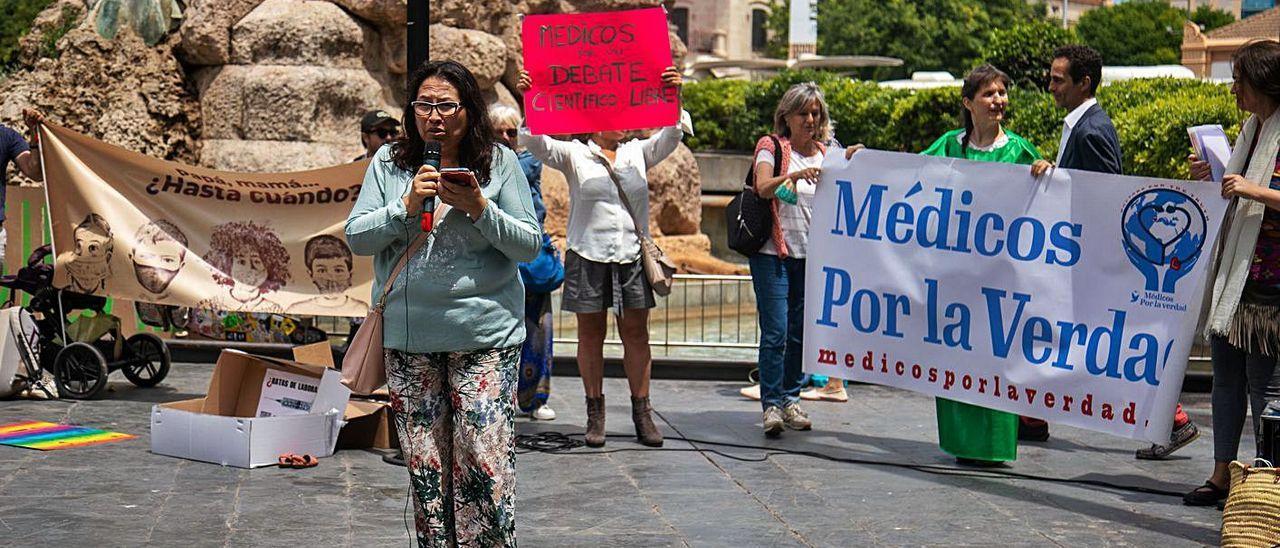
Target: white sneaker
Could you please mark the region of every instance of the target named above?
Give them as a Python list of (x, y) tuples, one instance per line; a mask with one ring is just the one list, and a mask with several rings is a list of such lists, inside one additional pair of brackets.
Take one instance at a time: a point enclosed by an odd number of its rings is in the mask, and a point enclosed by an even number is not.
[(747, 387), (741, 388), (739, 392), (743, 397), (753, 400), (761, 400), (760, 384), (756, 384)]
[(547, 405), (543, 405), (535, 409), (531, 414), (532, 419), (549, 421), (556, 419), (556, 412)]

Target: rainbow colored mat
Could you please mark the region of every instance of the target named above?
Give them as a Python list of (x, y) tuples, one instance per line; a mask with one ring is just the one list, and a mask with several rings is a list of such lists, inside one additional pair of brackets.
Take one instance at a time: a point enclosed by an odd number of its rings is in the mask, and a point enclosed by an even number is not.
[(0, 426), (0, 444), (39, 450), (56, 450), (88, 446), (134, 438), (135, 436), (126, 434), (95, 429), (40, 421), (24, 421), (16, 423)]

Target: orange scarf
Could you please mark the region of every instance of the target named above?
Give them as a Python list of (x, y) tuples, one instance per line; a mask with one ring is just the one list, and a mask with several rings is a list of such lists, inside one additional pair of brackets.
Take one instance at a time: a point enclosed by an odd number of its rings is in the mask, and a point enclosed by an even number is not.
[[(773, 219), (771, 239), (777, 249), (779, 258), (786, 258), (789, 253), (782, 231), (778, 211), (778, 202), (775, 198), (769, 201)], [(775, 135), (781, 145), (781, 152), (776, 155), (780, 158), (781, 164), (778, 173), (785, 175), (789, 173), (790, 156), (792, 149), (789, 138)], [(752, 165), (754, 170), (755, 161), (761, 151), (774, 152), (774, 143), (767, 135), (759, 139), (752, 157)], [(825, 155), (826, 147), (822, 143), (818, 143), (820, 151)]]

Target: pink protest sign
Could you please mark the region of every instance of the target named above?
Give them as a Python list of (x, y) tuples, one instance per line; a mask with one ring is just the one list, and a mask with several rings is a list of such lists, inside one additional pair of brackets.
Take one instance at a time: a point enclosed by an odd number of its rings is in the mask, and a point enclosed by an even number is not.
[(679, 119), (679, 88), (662, 85), (661, 72), (672, 64), (667, 19), (662, 8), (576, 14), (532, 15), (524, 17), (522, 31), (524, 68), (530, 73), (532, 88), (523, 95), (527, 124), (533, 134), (563, 134), (673, 126)]

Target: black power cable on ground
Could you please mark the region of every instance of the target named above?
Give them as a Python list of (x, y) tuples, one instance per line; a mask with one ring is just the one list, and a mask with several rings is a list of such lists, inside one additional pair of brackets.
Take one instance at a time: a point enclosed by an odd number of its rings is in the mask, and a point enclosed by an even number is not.
[[(694, 446), (690, 448), (643, 448), (639, 447), (602, 450), (576, 451), (586, 443), (579, 439), (583, 433), (565, 434), (557, 432), (542, 432), (534, 434), (518, 434), (515, 440), (518, 454), (537, 452), (552, 454), (583, 455), (658, 451), (707, 453), (742, 462), (763, 462), (774, 456), (781, 455), (803, 456), (840, 463), (908, 469), (926, 474), (993, 479), (1014, 479), (1096, 487), (1129, 492), (1182, 498), (1183, 493), (1139, 486), (1117, 484), (1100, 480), (1056, 478), (1003, 470), (962, 468), (949, 466), (917, 464), (833, 456), (821, 452), (770, 447), (669, 436), (664, 439), (671, 441), (683, 441)], [(765, 454), (758, 457), (745, 457), (731, 454), (715, 449), (703, 449), (697, 445), (705, 445), (761, 451)], [(630, 438), (634, 436), (617, 434), (605, 436), (609, 438)]]

